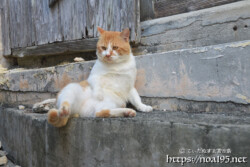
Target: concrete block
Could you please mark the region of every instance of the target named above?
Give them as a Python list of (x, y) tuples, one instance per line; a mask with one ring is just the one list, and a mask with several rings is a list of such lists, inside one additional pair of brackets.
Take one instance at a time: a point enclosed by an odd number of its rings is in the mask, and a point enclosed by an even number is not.
[(250, 14), (249, 10), (250, 6), (250, 1), (241, 1), (234, 3), (225, 5), (206, 9), (188, 13), (146, 21), (141, 23), (142, 31), (141, 46), (134, 48), (135, 54), (142, 54), (159, 52), (173, 50), (205, 46), (213, 45), (250, 39)]
[(150, 97), (173, 97), (183, 99), (199, 101), (207, 101), (226, 102), (231, 101), (236, 103), (249, 104), (250, 102), (250, 93), (249, 89), (250, 81), (248, 76), (250, 76), (250, 41), (239, 42), (205, 47), (166, 52), (164, 53), (158, 53), (137, 57), (138, 73), (138, 78), (136, 86), (141, 96)]
[[(176, 112), (163, 112), (155, 111), (151, 113), (138, 113), (135, 118), (109, 118), (105, 119), (99, 118), (75, 118), (71, 119), (66, 127), (58, 129), (49, 125), (46, 120), (46, 114), (33, 114), (18, 110), (1, 108), (0, 117), (0, 139), (6, 151), (15, 158), (17, 164), (27, 167), (55, 167), (53, 166), (61, 167), (68, 166), (75, 167), (84, 166), (88, 167), (97, 166), (107, 167), (112, 166), (134, 166), (143, 167), (152, 166), (156, 167), (169, 166), (182, 166), (179, 164), (170, 164), (166, 163), (166, 155), (173, 156), (206, 156), (210, 157), (220, 155), (228, 156), (246, 157), (250, 157), (250, 128), (249, 124), (250, 120), (249, 114), (237, 113), (230, 113), (226, 114), (220, 113), (207, 114)], [(179, 153), (181, 148), (194, 150), (203, 149), (231, 149), (230, 155), (225, 153), (221, 154), (212, 153), (208, 154), (192, 154), (187, 152)], [(210, 167), (210, 163), (197, 164), (202, 167)], [(225, 165), (218, 163), (212, 163), (216, 167)], [(191, 163), (184, 165), (188, 167), (195, 166)], [(240, 167), (247, 164), (235, 164)]]

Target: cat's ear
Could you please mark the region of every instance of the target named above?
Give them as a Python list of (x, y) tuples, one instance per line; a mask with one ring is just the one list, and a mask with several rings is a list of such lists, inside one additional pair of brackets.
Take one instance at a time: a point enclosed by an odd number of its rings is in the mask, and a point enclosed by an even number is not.
[(101, 36), (105, 31), (105, 30), (100, 27), (97, 27), (97, 29)]
[(129, 28), (127, 28), (123, 30), (120, 35), (127, 43), (129, 40), (130, 32)]

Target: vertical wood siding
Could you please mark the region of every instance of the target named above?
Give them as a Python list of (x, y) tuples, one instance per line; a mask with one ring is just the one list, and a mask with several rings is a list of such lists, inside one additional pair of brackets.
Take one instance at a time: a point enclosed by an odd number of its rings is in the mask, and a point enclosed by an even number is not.
[(4, 7), (8, 5), (8, 0), (1, 0), (0, 3), (0, 43), (1, 47), (0, 56), (3, 55), (7, 55), (11, 54), (10, 40), (10, 36), (9, 29), (10, 29), (9, 25), (9, 21), (8, 12), (6, 8)]
[[(79, 40), (87, 38), (94, 38), (98, 36), (97, 30), (97, 26), (103, 27), (105, 30), (120, 31), (128, 26), (131, 30), (131, 40), (137, 42), (140, 38), (140, 31), (139, 22), (140, 24), (139, 0), (61, 0), (57, 1), (51, 6), (49, 7), (51, 0), (0, 0), (1, 10), (1, 17), (2, 15), (6, 16), (5, 21), (9, 19), (9, 23), (5, 23), (10, 28), (2, 28), (3, 33), (8, 35), (4, 37), (11, 42), (9, 48), (13, 49), (40, 45), (57, 42)], [(1, 27), (6, 26), (2, 22)], [(6, 55), (10, 54), (8, 51)], [(3, 47), (7, 47), (7, 45)]]

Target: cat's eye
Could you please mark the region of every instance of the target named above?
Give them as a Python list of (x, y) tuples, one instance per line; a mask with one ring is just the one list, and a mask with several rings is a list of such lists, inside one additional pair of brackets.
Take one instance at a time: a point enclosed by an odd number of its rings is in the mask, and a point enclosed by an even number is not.
[(104, 46), (101, 47), (103, 51), (104, 50), (108, 49)]
[(117, 50), (119, 48), (117, 46), (113, 46), (113, 50)]

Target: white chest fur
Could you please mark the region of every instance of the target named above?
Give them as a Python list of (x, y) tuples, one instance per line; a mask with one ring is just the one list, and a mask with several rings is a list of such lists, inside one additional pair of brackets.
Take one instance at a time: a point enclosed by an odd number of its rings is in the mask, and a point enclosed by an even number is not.
[(104, 95), (112, 96), (115, 98), (119, 98), (119, 97), (124, 100), (127, 100), (129, 92), (134, 86), (136, 75), (136, 67), (135, 60), (132, 54), (131, 54), (129, 59), (128, 60), (128, 61), (116, 64), (110, 64), (104, 63), (98, 60), (96, 62), (94, 66), (88, 79), (89, 84), (91, 85), (92, 89), (99, 88), (103, 91)]

